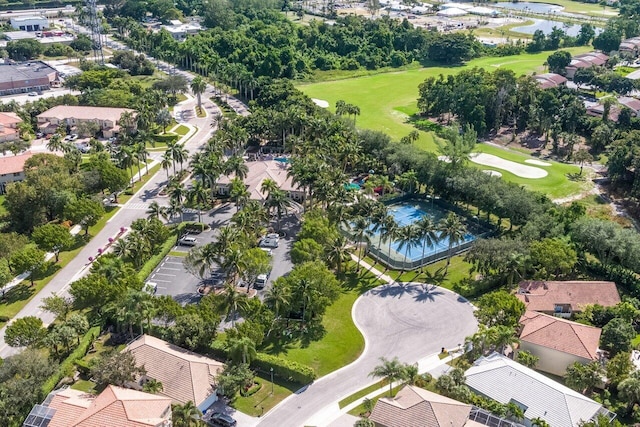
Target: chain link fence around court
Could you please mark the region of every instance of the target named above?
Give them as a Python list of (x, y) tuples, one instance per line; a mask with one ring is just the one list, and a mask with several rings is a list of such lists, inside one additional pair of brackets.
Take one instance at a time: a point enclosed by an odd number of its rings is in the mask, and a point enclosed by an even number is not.
[[(449, 252), (448, 245), (438, 245), (418, 259), (408, 259), (392, 247), (393, 242), (383, 242), (382, 236), (374, 235), (367, 245), (367, 254), (394, 270), (412, 270), (447, 259)], [(441, 200), (427, 199), (405, 196), (385, 200), (385, 205), (390, 206), (400, 204), (421, 203), (424, 208), (431, 206), (431, 211), (437, 210), (447, 212), (453, 212), (462, 218), (472, 232), (474, 239), (454, 245), (449, 253), (454, 256), (469, 250), (477, 239), (488, 237), (494, 233), (493, 226), (481, 220), (477, 216), (469, 217), (468, 213), (458, 207)], [(342, 230), (348, 237), (354, 241), (358, 238), (348, 230)]]

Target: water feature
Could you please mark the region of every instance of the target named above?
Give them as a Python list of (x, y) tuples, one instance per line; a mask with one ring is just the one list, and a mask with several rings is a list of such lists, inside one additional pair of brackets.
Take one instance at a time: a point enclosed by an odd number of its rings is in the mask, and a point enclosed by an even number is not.
[(503, 8), (521, 11), (526, 11), (536, 13), (557, 13), (563, 11), (564, 7), (558, 5), (542, 3), (522, 2), (500, 2), (493, 5), (493, 6)]
[[(574, 24), (569, 24), (559, 21), (536, 19), (531, 19), (535, 22), (532, 24), (512, 28), (512, 31), (529, 34), (534, 34), (536, 30), (541, 30), (545, 35), (549, 35), (555, 27), (563, 31), (568, 35), (574, 37), (578, 35), (582, 25)], [(594, 28), (597, 35), (603, 30), (600, 28)]]

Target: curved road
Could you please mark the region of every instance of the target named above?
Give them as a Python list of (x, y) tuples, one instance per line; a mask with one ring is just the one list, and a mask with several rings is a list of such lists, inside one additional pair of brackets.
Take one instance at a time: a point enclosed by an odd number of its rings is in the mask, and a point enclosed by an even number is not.
[(450, 291), (421, 284), (387, 284), (368, 291), (357, 300), (353, 309), (354, 320), (365, 337), (366, 345), (364, 353), (353, 363), (316, 381), (303, 391), (293, 395), (272, 410), (257, 424), (261, 427), (296, 427), (307, 425), (312, 417), (338, 401), (370, 384), (374, 380), (368, 375), (379, 362), (380, 357), (392, 358), (397, 356), (403, 363), (415, 363), (419, 360), (440, 351), (441, 347), (452, 348), (463, 342), (465, 337), (477, 331), (477, 322), (473, 314), (473, 307), (465, 299)]

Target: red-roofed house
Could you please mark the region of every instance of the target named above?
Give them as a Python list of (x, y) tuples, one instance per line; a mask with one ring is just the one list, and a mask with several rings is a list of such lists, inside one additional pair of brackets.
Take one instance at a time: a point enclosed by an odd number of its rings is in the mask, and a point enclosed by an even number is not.
[(147, 373), (140, 380), (153, 379), (162, 383), (163, 389), (160, 394), (172, 399), (174, 403), (184, 404), (191, 400), (203, 412), (211, 406), (217, 399), (215, 379), (224, 367), (223, 363), (189, 351), (152, 336), (142, 335), (126, 347), (123, 351), (128, 351), (134, 356), (137, 366), (143, 367)]
[(580, 312), (586, 305), (598, 304), (605, 307), (613, 306), (621, 302), (620, 297), (614, 282), (596, 281), (522, 281), (516, 295), (526, 306), (527, 310), (536, 311), (561, 317), (569, 317), (575, 312)]
[(619, 49), (619, 51), (621, 54), (625, 53), (634, 57), (640, 56), (640, 37), (635, 37), (626, 39), (621, 42)]
[(609, 57), (603, 53), (593, 52), (582, 54), (573, 57), (569, 65), (565, 69), (567, 78), (572, 79), (578, 69), (583, 68), (589, 68), (595, 66), (601, 66), (605, 65)]
[(451, 427), (472, 427), (484, 425), (469, 419), (471, 406), (415, 386), (404, 386), (394, 398), (383, 397), (378, 400), (369, 418), (375, 423), (376, 427), (430, 427), (434, 426)]
[(534, 75), (533, 77), (539, 84), (542, 89), (547, 89), (561, 86), (566, 84), (567, 80), (564, 76), (554, 73), (543, 73), (545, 74)]
[(107, 426), (130, 427), (171, 427), (171, 399), (166, 397), (109, 385), (103, 392), (96, 396), (80, 391), (67, 388), (54, 391), (50, 394), (42, 405), (35, 405), (22, 427), (39, 427), (44, 425), (50, 427), (100, 427)]
[(556, 375), (563, 376), (566, 372), (566, 368), (575, 362), (586, 364), (599, 359), (598, 348), (601, 332), (600, 328), (592, 327), (534, 311), (526, 311), (519, 321), (522, 326), (520, 337), (520, 350), (526, 350), (539, 358), (536, 369)]
[(17, 128), (18, 124), (22, 122), (22, 120), (17, 114), (9, 112), (4, 113), (0, 113), (0, 142), (8, 142), (16, 140), (19, 138), (19, 133)]
[(4, 194), (6, 191), (6, 184), (13, 182), (23, 181), (25, 177), (24, 170), (25, 162), (34, 155), (32, 152), (28, 151), (17, 155), (12, 155), (10, 154), (0, 157), (0, 194)]

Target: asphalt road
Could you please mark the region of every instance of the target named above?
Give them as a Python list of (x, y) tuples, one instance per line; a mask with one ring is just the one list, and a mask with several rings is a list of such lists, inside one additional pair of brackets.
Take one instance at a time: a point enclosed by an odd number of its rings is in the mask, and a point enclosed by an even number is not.
[(298, 427), (308, 424), (309, 419), (329, 405), (361, 389), (373, 381), (369, 374), (380, 362), (379, 357), (393, 358), (397, 356), (404, 363), (414, 363), (429, 355), (439, 352), (441, 347), (452, 348), (463, 342), (464, 338), (477, 330), (477, 323), (473, 314), (473, 308), (466, 300), (451, 292), (439, 289), (430, 290), (420, 285), (403, 285), (396, 284), (381, 286), (362, 295), (354, 306), (353, 312), (356, 323), (365, 337), (367, 348), (357, 361), (318, 380), (302, 391), (290, 397), (260, 420), (258, 427)]

